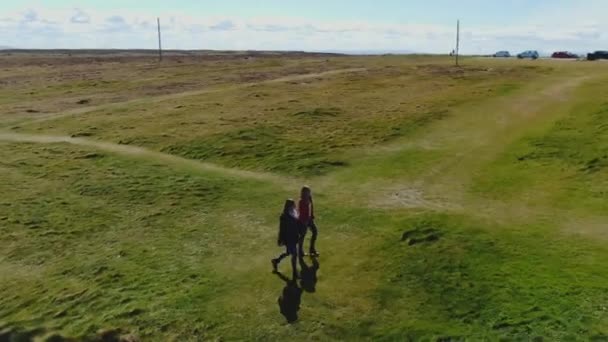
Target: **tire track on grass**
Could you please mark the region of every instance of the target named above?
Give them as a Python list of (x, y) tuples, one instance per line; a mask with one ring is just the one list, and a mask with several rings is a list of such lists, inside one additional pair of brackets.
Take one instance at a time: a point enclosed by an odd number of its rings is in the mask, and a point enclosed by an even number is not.
[(66, 136), (27, 134), (8, 132), (0, 132), (0, 141), (8, 142), (25, 143), (51, 144), (64, 143), (87, 147), (112, 153), (129, 157), (147, 159), (164, 163), (170, 166), (177, 166), (205, 172), (211, 172), (236, 178), (248, 179), (268, 182), (287, 187), (293, 187), (294, 182), (299, 180), (268, 173), (249, 171), (225, 167), (210, 163), (185, 158), (161, 152), (151, 150), (141, 147), (104, 142)]
[[(448, 151), (455, 146), (451, 156), (444, 159), (408, 184), (397, 185), (393, 184), (382, 188), (380, 193), (371, 199), (371, 207), (394, 207), (436, 210), (470, 210), (479, 214), (488, 211), (487, 207), (478, 203), (470, 203), (466, 198), (466, 189), (481, 167), (505, 150), (509, 144), (518, 139), (527, 132), (526, 128), (557, 118), (549, 109), (553, 106), (568, 106), (567, 102), (575, 90), (591, 77), (579, 76), (560, 82), (552, 83), (535, 93), (523, 93), (516, 97), (499, 98), (490, 102), (490, 108), (503, 108), (494, 115), (487, 115), (486, 104), (470, 113), (466, 113), (438, 123), (435, 130), (419, 139), (422, 145), (432, 140), (435, 149), (444, 149)], [(418, 145), (416, 141), (405, 145), (409, 147)], [(397, 147), (391, 153), (400, 152)], [(492, 215), (496, 213), (491, 211), (486, 215)]]

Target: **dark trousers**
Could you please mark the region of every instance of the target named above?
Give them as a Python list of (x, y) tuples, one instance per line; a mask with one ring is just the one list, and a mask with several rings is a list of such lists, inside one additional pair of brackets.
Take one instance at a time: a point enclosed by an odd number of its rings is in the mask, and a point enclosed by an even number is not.
[(317, 239), (318, 231), (317, 227), (312, 219), (309, 223), (304, 226), (300, 239), (298, 243), (299, 251), (300, 255), (302, 256), (304, 255), (303, 250), (304, 240), (308, 230), (309, 228), (313, 236), (311, 236), (309, 252), (311, 253), (316, 252), (315, 244)]
[(288, 256), (291, 256), (291, 260), (292, 268), (294, 275), (297, 273), (297, 251), (296, 244), (288, 244), (287, 246), (286, 244), (286, 249), (285, 253), (281, 254), (276, 260), (278, 264), (282, 260)]

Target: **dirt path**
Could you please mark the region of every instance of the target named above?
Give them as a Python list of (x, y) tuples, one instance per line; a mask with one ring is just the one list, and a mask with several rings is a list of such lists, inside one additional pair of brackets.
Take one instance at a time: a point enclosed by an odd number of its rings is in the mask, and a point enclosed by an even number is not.
[[(485, 165), (493, 160), (513, 142), (525, 135), (530, 129), (547, 122), (552, 122), (565, 114), (572, 104), (567, 103), (575, 90), (590, 78), (583, 76), (552, 82), (546, 80), (530, 89), (508, 96), (491, 100), (484, 103), (455, 109), (450, 118), (436, 123), (429, 131), (412, 141), (396, 146), (373, 152), (376, 157), (378, 153), (384, 153), (391, 158), (407, 149), (438, 150), (446, 155), (440, 162), (427, 169), (423, 173), (402, 181), (380, 184), (374, 179), (362, 183), (366, 188), (365, 192), (370, 194), (371, 207), (415, 208), (437, 210), (455, 209), (463, 210), (468, 187), (471, 181)], [(473, 204), (468, 202), (466, 210), (479, 210), (470, 208)]]
[(84, 114), (99, 110), (119, 107), (137, 104), (151, 104), (174, 99), (200, 95), (237, 90), (258, 85), (288, 82), (304, 80), (314, 78), (350, 73), (365, 72), (367, 68), (349, 68), (345, 69), (332, 70), (318, 73), (303, 74), (286, 76), (274, 79), (262, 81), (245, 83), (231, 86), (227, 86), (215, 88), (208, 88), (164, 95), (138, 98), (132, 100), (85, 107), (54, 113), (44, 114), (32, 119), (20, 120), (9, 123), (11, 124), (18, 124), (22, 126), (32, 123), (37, 123), (52, 120), (58, 118)]
[(608, 217), (582, 213), (576, 210), (565, 210), (537, 204), (529, 206), (525, 200), (496, 200), (481, 198), (469, 191), (472, 182), (483, 170), (485, 165), (492, 162), (512, 144), (539, 127), (547, 126), (569, 114), (577, 102), (572, 100), (576, 90), (594, 77), (578, 76), (555, 82), (547, 82), (534, 88), (535, 91), (515, 94), (501, 99), (494, 99), (478, 107), (458, 109), (450, 118), (436, 124), (427, 132), (401, 146), (380, 147), (375, 153), (383, 153), (389, 158), (408, 149), (431, 150), (442, 151), (444, 155), (437, 164), (424, 170), (424, 173), (392, 181), (373, 179), (361, 183), (362, 187), (354, 191), (367, 194), (367, 205), (374, 208), (393, 209), (406, 209), (460, 213), (502, 224), (525, 224), (533, 221), (552, 222), (557, 232), (567, 235), (607, 239)]
[(447, 122), (434, 135), (439, 148), (456, 151), (452, 157), (448, 158), (427, 173), (419, 182), (429, 188), (436, 194), (445, 193), (447, 188), (452, 193), (465, 193), (466, 187), (474, 176), (484, 165), (493, 160), (511, 144), (519, 139), (532, 129), (545, 122), (553, 122), (565, 114), (572, 104), (567, 104), (572, 94), (589, 77), (578, 77), (552, 84), (541, 91), (535, 91), (516, 98), (506, 97), (474, 111), (468, 116), (454, 115), (459, 121)]
[(259, 172), (248, 171), (224, 167), (217, 165), (184, 158), (177, 156), (134, 146), (110, 143), (66, 136), (38, 135), (14, 133), (10, 132), (0, 132), (0, 141), (10, 142), (31, 143), (48, 144), (65, 143), (93, 148), (99, 150), (126, 156), (152, 160), (174, 166), (209, 172), (212, 172), (237, 178), (250, 179), (264, 181), (292, 188), (297, 180), (279, 176), (275, 174)]
[[(171, 165), (218, 173), (239, 178), (252, 179), (269, 182), (290, 188), (295, 184), (299, 184), (303, 182), (274, 174), (268, 173), (248, 171), (220, 166), (215, 164), (197, 161), (147, 149), (140, 147), (110, 143), (66, 136), (41, 135), (33, 134), (24, 134), (0, 131), (0, 141), (35, 143), (45, 144), (66, 143), (88, 147), (122, 155), (150, 159)], [(226, 87), (210, 89), (204, 89), (160, 96), (140, 98), (123, 102), (80, 108), (59, 113), (47, 114), (32, 120), (19, 121), (19, 125), (24, 125), (51, 120), (57, 118), (88, 113), (96, 110), (119, 107), (132, 104), (143, 103), (155, 103), (167, 100), (204, 94), (236, 90), (262, 84), (267, 84), (296, 81), (347, 73), (364, 72), (367, 68), (349, 68), (316, 73), (287, 76), (265, 81), (247, 83)]]
[[(372, 154), (380, 153), (390, 157), (409, 149), (421, 148), (448, 151), (448, 156), (422, 174), (395, 182), (375, 178), (361, 182), (358, 190), (368, 194), (368, 206), (386, 208), (407, 208), (444, 211), (474, 211), (481, 215), (493, 215), (495, 211), (485, 205), (466, 199), (467, 186), (481, 168), (502, 152), (509, 144), (524, 135), (528, 128), (543, 122), (555, 120), (560, 116), (552, 108), (563, 107), (575, 89), (590, 78), (586, 76), (562, 79), (558, 82), (544, 80), (528, 89), (509, 96), (493, 99), (487, 102), (455, 109), (450, 118), (436, 123), (429, 131), (419, 137), (399, 145), (378, 147)], [(64, 136), (21, 134), (9, 132), (0, 133), (0, 141), (26, 142), (47, 144), (54, 143), (67, 143), (89, 147), (123, 155), (150, 159), (173, 165), (214, 172), (235, 177), (267, 181), (288, 187), (299, 181), (274, 174), (234, 169), (180, 157), (139, 147)], [(200, 94), (238, 89), (258, 84), (294, 81), (336, 74), (365, 71), (367, 69), (343, 69), (320, 73), (289, 76), (266, 81), (215, 89), (208, 89), (134, 100), (126, 103), (154, 102)], [(123, 103), (84, 108), (75, 111), (60, 113), (51, 117), (41, 118), (29, 122), (34, 122), (127, 104)], [(331, 176), (318, 180), (322, 188), (334, 188), (338, 181)]]
[[(456, 109), (451, 118), (438, 122), (430, 131), (418, 138), (396, 147), (381, 146), (373, 154), (384, 153), (387, 157), (411, 148), (429, 148), (450, 151), (450, 156), (415, 178), (405, 182), (391, 182), (388, 186), (382, 185), (383, 180), (373, 179), (362, 183), (373, 207), (395, 207), (440, 210), (462, 210), (466, 186), (479, 168), (496, 156), (511, 142), (525, 134), (527, 127), (543, 120), (555, 119), (548, 107), (565, 102), (574, 89), (581, 85), (589, 77), (576, 77), (564, 81), (552, 83), (545, 81), (530, 92), (522, 92), (509, 96), (491, 100), (485, 103)], [(294, 180), (274, 174), (240, 170), (188, 159), (139, 147), (64, 136), (21, 134), (9, 132), (0, 133), (0, 140), (49, 144), (54, 143), (67, 143), (90, 147), (118, 154), (156, 160), (161, 162), (215, 172), (236, 177), (268, 181), (277, 184), (293, 184)], [(312, 74), (289, 76), (266, 81), (215, 89), (207, 89), (133, 100), (126, 103), (154, 102), (200, 94), (238, 89), (258, 84), (284, 82), (365, 70), (360, 69), (344, 69)], [(127, 104), (121, 103), (84, 108), (30, 121), (35, 122)], [(322, 182), (331, 187), (337, 182), (330, 177)]]

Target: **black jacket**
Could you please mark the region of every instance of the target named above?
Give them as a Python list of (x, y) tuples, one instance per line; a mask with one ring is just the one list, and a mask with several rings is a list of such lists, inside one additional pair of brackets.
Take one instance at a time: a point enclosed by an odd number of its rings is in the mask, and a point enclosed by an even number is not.
[(300, 224), (298, 220), (290, 215), (282, 214), (280, 217), (280, 223), (278, 241), (279, 245), (288, 245), (297, 244), (299, 240), (300, 234)]

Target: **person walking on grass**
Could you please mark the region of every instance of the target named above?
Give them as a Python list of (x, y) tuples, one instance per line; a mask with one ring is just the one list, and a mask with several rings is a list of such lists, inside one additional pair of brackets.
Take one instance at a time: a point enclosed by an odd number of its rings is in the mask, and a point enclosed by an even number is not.
[(300, 229), (301, 225), (298, 220), (298, 213), (295, 202), (294, 200), (288, 199), (285, 203), (283, 210), (283, 212), (280, 217), (280, 223), (278, 239), (278, 246), (286, 246), (286, 251), (277, 258), (270, 260), (273, 268), (273, 272), (277, 273), (279, 264), (286, 256), (291, 256), (291, 261), (294, 281), (298, 277), (297, 272), (297, 245), (300, 239)]
[(310, 228), (312, 234), (310, 242), (309, 255), (315, 257), (319, 256), (319, 254), (316, 250), (315, 245), (317, 239), (318, 231), (314, 221), (314, 209), (311, 188), (305, 185), (301, 190), (300, 198), (298, 207), (299, 211), (299, 221), (302, 226), (302, 230), (299, 243), (299, 252), (301, 257), (305, 255), (303, 252), (303, 247), (304, 241), (308, 228)]

